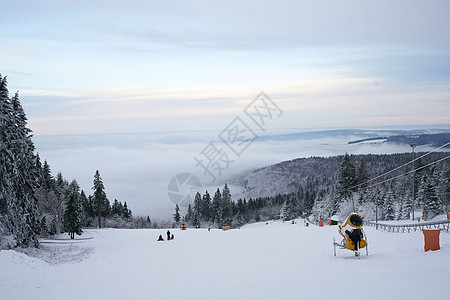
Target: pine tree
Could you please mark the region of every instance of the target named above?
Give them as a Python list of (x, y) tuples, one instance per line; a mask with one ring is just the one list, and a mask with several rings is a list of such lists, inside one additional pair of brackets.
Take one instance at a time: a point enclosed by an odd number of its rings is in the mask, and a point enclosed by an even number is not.
[(104, 213), (105, 208), (107, 200), (107, 195), (106, 197), (105, 188), (102, 179), (98, 170), (97, 170), (94, 176), (94, 183), (93, 188), (94, 192), (93, 199), (94, 208), (95, 208), (98, 219), (98, 227), (101, 228), (101, 218)]
[(46, 160), (45, 159), (41, 172), (41, 185), (47, 190), (51, 190), (53, 187), (54, 189), (54, 184), (55, 182), (53, 176), (52, 176), (50, 167)]
[(195, 215), (197, 215), (200, 219), (200, 215), (202, 206), (202, 197), (200, 193), (201, 192), (197, 192), (194, 198), (194, 202), (193, 211)]
[(54, 203), (56, 202), (55, 185), (55, 181), (51, 173), (50, 167), (46, 160), (43, 166), (40, 161), (39, 154), (36, 157), (36, 163), (38, 178), (38, 186), (35, 192), (35, 194), (41, 216), (41, 233), (45, 235), (54, 233), (50, 229), (50, 222), (56, 217), (54, 213)]
[(360, 163), (357, 170), (356, 179), (356, 184), (359, 185), (358, 189), (360, 190), (364, 190), (366, 189), (368, 185), (369, 175), (364, 157), (362, 157), (360, 161)]
[(429, 178), (427, 173), (423, 173), (423, 174), (420, 179), (416, 194), (415, 195), (417, 206), (421, 204), (424, 208), (424, 212), (426, 210), (425, 206), (426, 206), (425, 196), (426, 198), (425, 191), (429, 181)]
[(82, 201), (85, 214), (86, 222), (86, 226), (91, 227), (89, 226), (93, 226), (94, 221), (97, 216), (95, 211), (93, 197), (91, 194), (87, 198), (83, 190), (81, 192), (81, 199)]
[(58, 172), (56, 178), (54, 190), (55, 194), (52, 205), (52, 213), (54, 217), (52, 222), (54, 229), (55, 234), (60, 234), (63, 224), (64, 204), (67, 200), (69, 192), (69, 183), (64, 178), (61, 172)]
[(330, 215), (329, 210), (330, 207), (329, 202), (329, 196), (325, 197), (318, 197), (314, 203), (314, 205), (311, 211), (311, 213), (316, 220), (323, 220)]
[(409, 220), (411, 216), (412, 202), (411, 195), (408, 193), (404, 193), (403, 195), (401, 212), (400, 213), (400, 219), (403, 220)]
[(394, 196), (391, 188), (389, 188), (385, 194), (384, 196), (383, 203), (384, 203), (383, 210), (383, 216), (384, 220), (395, 220), (395, 215), (394, 200)]
[(428, 214), (427, 215), (427, 220), (429, 220), (433, 218), (437, 215), (441, 213), (442, 213), (442, 205), (439, 200), (438, 196), (437, 196), (434, 184), (430, 180), (426, 185), (424, 191), (424, 201), (423, 212)]
[(289, 216), (292, 220), (293, 219), (299, 216), (299, 211), (298, 206), (299, 208), (298, 200), (295, 194), (291, 194), (290, 196), (289, 207)]
[(176, 223), (178, 224), (181, 220), (180, 212), (179, 214), (180, 209), (178, 205), (179, 204), (176, 204), (175, 209), (175, 214), (173, 214), (173, 218), (175, 222)]
[(236, 205), (237, 213), (239, 212), (243, 212), (244, 210), (243, 204), (243, 200), (240, 198), (239, 198)]
[(304, 203), (304, 209), (307, 214), (310, 214), (314, 206), (315, 196), (315, 195), (314, 191), (308, 190), (305, 191), (303, 203)]
[(132, 213), (130, 212), (132, 211), (128, 209), (128, 204), (127, 206), (126, 200), (123, 205), (123, 207), (122, 214), (123, 218), (127, 219), (131, 218)]
[(238, 211), (237, 215), (236, 216), (236, 221), (238, 226), (242, 226), (243, 225), (245, 221), (244, 220), (243, 213), (242, 215), (241, 211)]
[(423, 205), (423, 195), (425, 184), (424, 182), (428, 180), (428, 172), (427, 168), (424, 168), (424, 164), (421, 158), (420, 158), (415, 162), (414, 166), (414, 170), (415, 170), (413, 174), (414, 186), (415, 201), (416, 207), (420, 205)]
[(343, 200), (347, 200), (351, 198), (352, 194), (355, 190), (356, 181), (355, 168), (350, 159), (350, 156), (346, 153), (341, 163), (340, 168), (338, 174), (338, 179), (336, 193), (337, 204), (343, 201)]
[(114, 216), (121, 217), (123, 213), (123, 206), (121, 202), (116, 199), (115, 199), (111, 208), (111, 214)]
[(194, 213), (194, 215), (193, 219), (192, 224), (194, 227), (199, 228), (200, 226), (200, 218), (198, 213)]
[(232, 208), (232, 204), (231, 193), (227, 184), (225, 184), (225, 185), (222, 192), (222, 196), (220, 204), (221, 217), (222, 223), (221, 225), (231, 226), (232, 224), (232, 219), (233, 215)]
[(201, 215), (203, 216), (204, 220), (209, 221), (211, 218), (211, 197), (207, 190), (206, 189), (204, 196), (203, 194), (202, 202)]
[(83, 215), (84, 217), (83, 224), (88, 227), (91, 226), (92, 221), (88, 214), (92, 213), (89, 211), (92, 210), (92, 206), (89, 205), (89, 201), (84, 191), (82, 190), (81, 189), (80, 196), (80, 201), (82, 205), (83, 209)]
[(194, 219), (194, 215), (191, 204), (188, 205), (187, 213), (185, 217), (185, 221), (190, 223), (192, 225)]
[(288, 220), (290, 219), (289, 212), (289, 200), (286, 200), (282, 205), (280, 211), (280, 215), (283, 220)]
[(258, 212), (257, 212), (254, 217), (255, 222), (259, 222), (261, 219), (260, 213)]
[(360, 206), (364, 205), (369, 197), (370, 192), (367, 188), (365, 189), (359, 189), (359, 191), (357, 193), (357, 204)]
[(220, 229), (222, 221), (221, 216), (222, 216), (221, 209), (221, 202), (222, 196), (220, 191), (218, 187), (213, 197), (211, 208), (211, 221), (218, 224)]
[(80, 199), (79, 188), (78, 184), (74, 179), (70, 185), (70, 189), (68, 201), (66, 203), (66, 208), (64, 214), (64, 230), (70, 234), (70, 238), (74, 239), (75, 234), (80, 235), (82, 234), (83, 218), (84, 220), (83, 211), (83, 207)]

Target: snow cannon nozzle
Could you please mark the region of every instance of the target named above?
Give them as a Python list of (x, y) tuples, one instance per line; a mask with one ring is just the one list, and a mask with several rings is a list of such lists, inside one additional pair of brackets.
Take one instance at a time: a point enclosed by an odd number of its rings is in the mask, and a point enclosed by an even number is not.
[(362, 217), (359, 215), (355, 213), (353, 213), (349, 215), (347, 220), (349, 225), (355, 228), (360, 228), (364, 225), (364, 221)]

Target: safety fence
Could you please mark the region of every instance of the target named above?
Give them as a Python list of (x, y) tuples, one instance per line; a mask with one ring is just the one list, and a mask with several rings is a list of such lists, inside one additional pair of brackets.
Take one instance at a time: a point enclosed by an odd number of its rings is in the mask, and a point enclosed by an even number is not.
[(450, 228), (450, 220), (446, 220), (442, 221), (422, 222), (413, 224), (390, 225), (378, 223), (371, 221), (365, 221), (365, 224), (376, 227), (377, 229), (380, 228), (389, 232), (395, 232), (402, 233), (414, 231), (420, 231), (424, 229), (440, 229), (449, 232)]

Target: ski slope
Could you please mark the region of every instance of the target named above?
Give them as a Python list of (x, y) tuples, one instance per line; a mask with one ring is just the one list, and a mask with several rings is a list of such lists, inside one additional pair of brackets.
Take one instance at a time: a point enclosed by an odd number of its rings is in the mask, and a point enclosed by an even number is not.
[(445, 299), (449, 298), (448, 277), (450, 270), (450, 233), (441, 232), (440, 242), (441, 250), (424, 252), (423, 232), (401, 234), (377, 231), (372, 227), (364, 227), (368, 237), (369, 247), (369, 256), (362, 255), (358, 260), (350, 251), (338, 250), (337, 257), (333, 256), (332, 238), (338, 236), (336, 226), (328, 227), (304, 226), (303, 220), (298, 220), (296, 224), (277, 222), (259, 223), (228, 231), (200, 229), (170, 230), (176, 236), (173, 241), (155, 242), (160, 233), (165, 237), (166, 230), (146, 229), (138, 230), (92, 229), (86, 230), (81, 239), (74, 241), (56, 241), (42, 244), (42, 250), (28, 250), (34, 257), (12, 250), (0, 251), (0, 299), (228, 299)]

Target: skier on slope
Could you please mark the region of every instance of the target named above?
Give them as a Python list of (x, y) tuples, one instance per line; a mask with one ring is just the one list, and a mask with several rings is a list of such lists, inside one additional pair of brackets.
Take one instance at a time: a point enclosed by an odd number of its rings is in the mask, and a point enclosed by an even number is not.
[(169, 240), (171, 239), (170, 236), (171, 238), (171, 234), (169, 230), (167, 230), (167, 240)]

